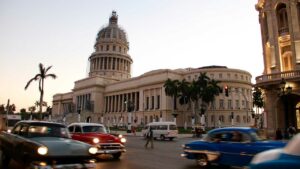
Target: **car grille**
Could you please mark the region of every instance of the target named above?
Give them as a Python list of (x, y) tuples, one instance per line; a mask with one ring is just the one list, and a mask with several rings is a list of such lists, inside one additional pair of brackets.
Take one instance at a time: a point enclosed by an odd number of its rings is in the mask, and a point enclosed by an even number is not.
[(118, 143), (100, 143), (98, 147), (99, 149), (104, 150), (110, 150), (119, 149), (123, 149), (124, 147), (122, 144)]

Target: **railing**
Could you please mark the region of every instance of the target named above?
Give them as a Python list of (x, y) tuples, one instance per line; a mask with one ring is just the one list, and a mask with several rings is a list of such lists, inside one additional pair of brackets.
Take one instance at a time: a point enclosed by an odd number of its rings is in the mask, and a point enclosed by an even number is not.
[(257, 84), (266, 82), (275, 81), (279, 81), (283, 78), (287, 80), (290, 79), (299, 78), (300, 76), (300, 70), (292, 70), (294, 71), (289, 71), (277, 73), (269, 74), (264, 75), (256, 77), (256, 82)]

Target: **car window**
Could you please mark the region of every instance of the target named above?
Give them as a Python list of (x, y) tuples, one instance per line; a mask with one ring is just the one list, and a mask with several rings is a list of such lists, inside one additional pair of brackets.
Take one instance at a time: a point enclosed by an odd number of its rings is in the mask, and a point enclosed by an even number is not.
[(20, 124), (16, 126), (12, 131), (13, 134), (19, 134), (19, 133), (21, 129), (21, 124)]
[(19, 135), (26, 137), (28, 136), (28, 125), (23, 125), (20, 130)]
[(83, 126), (82, 128), (84, 133), (93, 132), (107, 133), (106, 132), (106, 131), (104, 127), (102, 126)]
[(160, 130), (167, 130), (167, 125), (161, 125), (157, 126), (157, 129)]
[(226, 132), (220, 132), (211, 134), (205, 139), (207, 140), (217, 142), (221, 142), (219, 141), (226, 142), (231, 141), (232, 134), (230, 132), (224, 131)]
[(74, 126), (69, 126), (68, 129), (70, 133), (71, 131), (71, 134), (74, 130)]
[(28, 137), (58, 137), (69, 138), (69, 134), (67, 128), (65, 127), (53, 125), (30, 125), (28, 129)]
[(75, 126), (75, 130), (74, 133), (81, 133), (81, 127), (79, 126)]
[(169, 129), (172, 130), (177, 130), (177, 126), (175, 125), (169, 125)]

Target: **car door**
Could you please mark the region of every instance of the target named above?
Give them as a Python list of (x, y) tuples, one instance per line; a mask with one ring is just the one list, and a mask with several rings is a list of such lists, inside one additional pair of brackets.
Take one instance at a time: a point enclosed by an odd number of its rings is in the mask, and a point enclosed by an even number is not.
[(236, 132), (240, 135), (240, 139), (235, 138), (236, 131), (232, 132), (233, 131), (229, 131), (227, 132), (222, 133), (222, 137), (220, 143), (218, 144), (218, 148), (221, 154), (220, 163), (225, 165), (238, 166), (243, 166), (248, 165), (252, 157), (251, 155), (254, 148), (252, 142), (251, 144), (250, 138), (245, 133), (241, 132)]

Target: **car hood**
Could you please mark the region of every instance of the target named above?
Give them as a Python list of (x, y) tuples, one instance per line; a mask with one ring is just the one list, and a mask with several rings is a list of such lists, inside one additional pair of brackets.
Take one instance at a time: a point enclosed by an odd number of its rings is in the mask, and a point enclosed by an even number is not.
[(120, 139), (117, 137), (113, 135), (105, 133), (86, 133), (84, 134), (88, 137), (95, 138), (99, 138), (101, 144), (102, 143), (113, 143), (117, 142), (120, 143)]
[(88, 150), (91, 146), (85, 143), (78, 141), (66, 138), (48, 137), (37, 137), (35, 138), (30, 139), (34, 141), (35, 141), (47, 147), (48, 149), (48, 155), (63, 156), (83, 156), (90, 155), (88, 151)]

